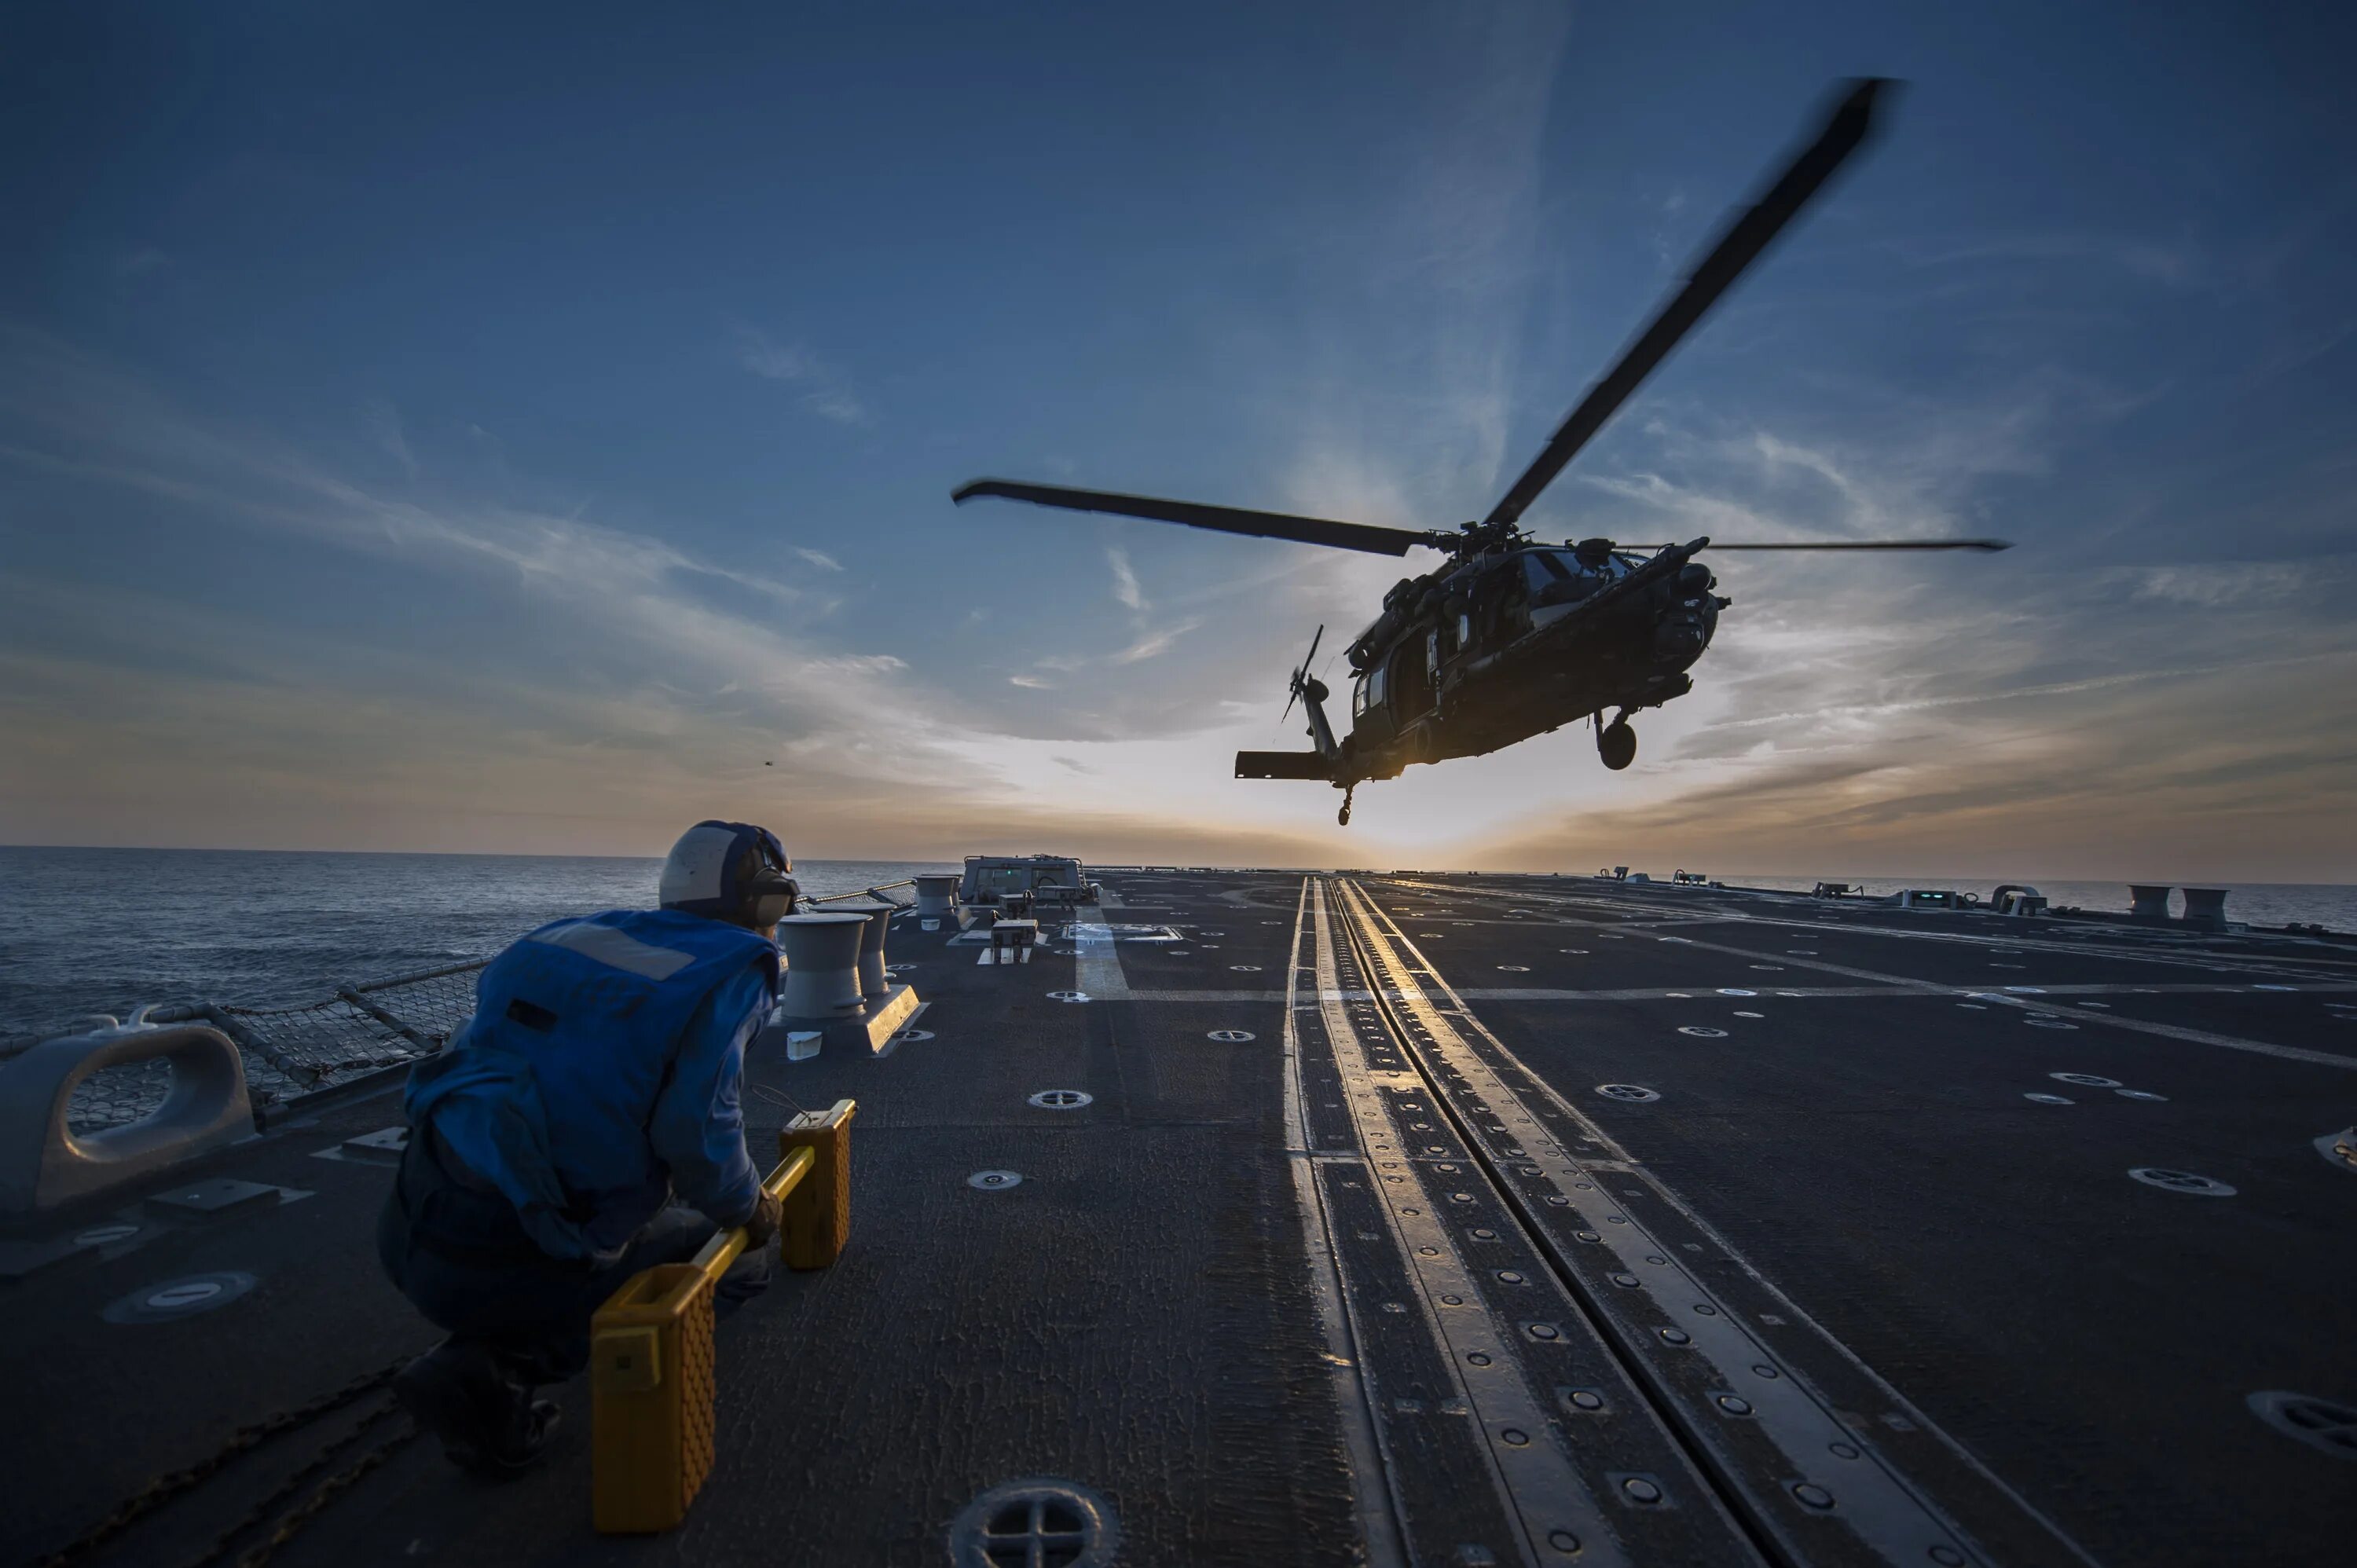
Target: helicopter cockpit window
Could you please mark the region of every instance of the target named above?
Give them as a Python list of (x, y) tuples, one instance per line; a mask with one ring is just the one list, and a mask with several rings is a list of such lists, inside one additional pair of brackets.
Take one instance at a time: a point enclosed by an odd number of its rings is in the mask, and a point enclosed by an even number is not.
[(1385, 679), (1385, 666), (1378, 665), (1362, 676), (1359, 682), (1353, 707), (1354, 715), (1363, 714), (1371, 710), (1382, 708), (1384, 699)]
[(1610, 573), (1593, 573), (1582, 567), (1571, 552), (1531, 551), (1521, 557), (1534, 608), (1570, 604), (1583, 600), (1610, 580)]

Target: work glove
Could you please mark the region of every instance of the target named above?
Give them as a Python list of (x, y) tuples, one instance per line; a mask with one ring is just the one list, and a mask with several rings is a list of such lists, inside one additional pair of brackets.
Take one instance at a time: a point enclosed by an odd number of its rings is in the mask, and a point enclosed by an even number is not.
[(747, 1232), (748, 1251), (763, 1248), (778, 1234), (782, 1223), (782, 1204), (779, 1198), (763, 1190), (752, 1213), (745, 1222), (743, 1228)]

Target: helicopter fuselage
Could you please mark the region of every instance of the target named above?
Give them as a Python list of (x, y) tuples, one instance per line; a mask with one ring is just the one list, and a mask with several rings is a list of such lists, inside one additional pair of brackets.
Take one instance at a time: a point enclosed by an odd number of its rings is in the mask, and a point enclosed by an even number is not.
[(1338, 743), (1320, 734), (1324, 685), (1309, 683), (1313, 754), (1239, 754), (1239, 777), (1322, 778), (1340, 787), (1395, 777), (1410, 764), (1482, 755), (1614, 708), (1628, 713), (1662, 704), (1692, 689), (1685, 671), (1707, 647), (1723, 605), (1708, 569), (1692, 562), (1693, 547), (1674, 546), (1646, 557), (1592, 541), (1572, 547), (1530, 545), (1483, 553), (1397, 585), (1385, 598), (1383, 613), (1348, 650), (1352, 671), (1351, 729)]

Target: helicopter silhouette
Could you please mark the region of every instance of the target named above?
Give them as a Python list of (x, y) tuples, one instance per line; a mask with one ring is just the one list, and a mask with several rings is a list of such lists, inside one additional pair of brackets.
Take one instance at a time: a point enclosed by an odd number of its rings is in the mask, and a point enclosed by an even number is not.
[(1304, 705), (1312, 751), (1237, 753), (1236, 778), (1324, 780), (1345, 791), (1338, 820), (1347, 826), (1357, 784), (1396, 777), (1406, 766), (1486, 754), (1583, 719), (1594, 725), (1600, 760), (1611, 770), (1628, 768), (1638, 747), (1631, 715), (1691, 692), (1689, 669), (1709, 645), (1727, 598), (1697, 555), (1706, 550), (1925, 551), (2009, 549), (1996, 539), (1720, 542), (1703, 537), (1684, 544), (1624, 545), (1602, 537), (1547, 544), (1518, 526), (1525, 510), (1722, 295), (1870, 134), (1887, 78), (1848, 82), (1820, 129), (1752, 205), (1735, 210), (1713, 247), (1608, 373), (1593, 384), (1532, 463), (1484, 518), (1453, 530), (1419, 531), (1017, 481), (979, 478), (952, 492), (955, 503), (991, 497), (1389, 555), (1424, 545), (1448, 557), (1432, 571), (1401, 580), (1383, 597), (1381, 614), (1346, 650), (1353, 678), (1351, 731), (1338, 739), (1324, 709), (1331, 692), (1310, 670), (1324, 627), (1291, 677), (1285, 715)]

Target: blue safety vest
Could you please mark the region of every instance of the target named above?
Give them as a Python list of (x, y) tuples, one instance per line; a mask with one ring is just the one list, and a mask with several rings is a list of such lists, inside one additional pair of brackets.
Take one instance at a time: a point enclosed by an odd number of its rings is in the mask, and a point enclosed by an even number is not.
[[(776, 948), (758, 933), (705, 917), (662, 911), (616, 911), (550, 924), (533, 931), (495, 958), (478, 979), (476, 1015), (442, 1052), (413, 1069), (404, 1105), (413, 1128), (434, 1119), (436, 1132), (471, 1171), (506, 1196), (533, 1240), (553, 1257), (580, 1257), (616, 1248), (669, 1197), (668, 1172), (649, 1144), (648, 1128), (686, 1032), (708, 996), (751, 968), (759, 973), (763, 1012), (775, 996), (780, 968)], [(732, 1034), (743, 1020), (712, 1021)]]

